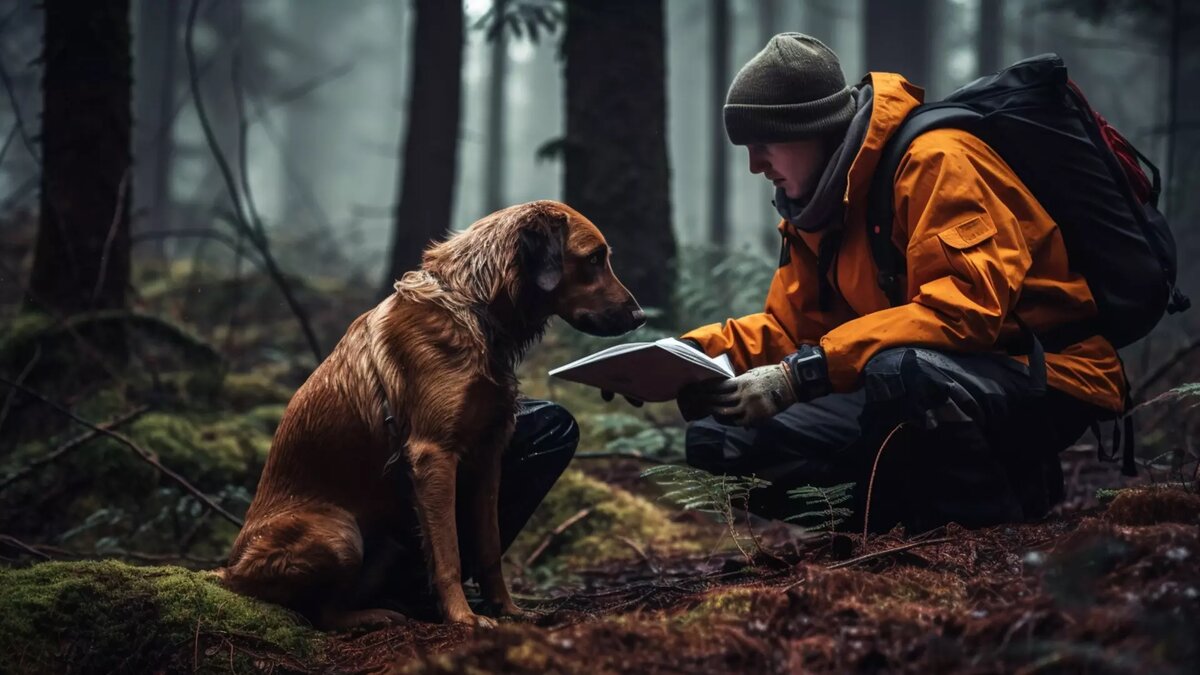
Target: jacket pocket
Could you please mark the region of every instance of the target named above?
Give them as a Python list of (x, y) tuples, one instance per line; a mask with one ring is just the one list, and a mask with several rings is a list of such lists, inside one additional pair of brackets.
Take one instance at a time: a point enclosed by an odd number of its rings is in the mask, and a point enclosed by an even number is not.
[(937, 235), (945, 245), (957, 250), (964, 250), (987, 240), (997, 233), (997, 229), (994, 223), (989, 220), (984, 220), (979, 217), (974, 217), (959, 225), (941, 231)]

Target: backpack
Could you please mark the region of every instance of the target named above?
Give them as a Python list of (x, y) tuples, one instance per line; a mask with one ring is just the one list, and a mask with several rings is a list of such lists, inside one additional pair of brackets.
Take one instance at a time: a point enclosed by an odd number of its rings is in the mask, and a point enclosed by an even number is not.
[[(934, 129), (953, 128), (966, 131), (986, 142), (1010, 167), (1059, 226), (1068, 254), (1068, 264), (1085, 278), (1099, 309), (1094, 320), (1035, 335), (1022, 325), (1031, 344), (1031, 372), (1044, 378), (1043, 348), (1053, 352), (1099, 333), (1119, 349), (1146, 336), (1165, 314), (1186, 311), (1191, 302), (1176, 286), (1176, 246), (1167, 222), (1157, 207), (1162, 182), (1157, 168), (1091, 108), (1056, 53), (1028, 58), (956, 90), (942, 101), (923, 104), (911, 111), (884, 147), (868, 193), (867, 222), (871, 250), (879, 272), (878, 283), (894, 306), (904, 301), (898, 278), (905, 268), (905, 257), (892, 243), (894, 180), (899, 163), (916, 137)], [(1133, 473), (1131, 433), (1127, 418), (1125, 473)], [(1148, 178), (1141, 163), (1152, 173)]]

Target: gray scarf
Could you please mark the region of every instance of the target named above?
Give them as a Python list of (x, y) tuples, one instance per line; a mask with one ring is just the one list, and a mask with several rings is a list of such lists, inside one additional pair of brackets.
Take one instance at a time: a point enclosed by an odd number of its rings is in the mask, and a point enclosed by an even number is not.
[(773, 202), (780, 215), (799, 230), (807, 232), (818, 232), (832, 227), (840, 228), (842, 224), (843, 210), (842, 196), (845, 192), (849, 168), (861, 147), (869, 125), (873, 105), (872, 98), (873, 89), (870, 83), (864, 83), (856, 91), (856, 102), (857, 110), (848, 127), (843, 140), (833, 152), (815, 188), (807, 195), (798, 199), (789, 198), (782, 188), (777, 188)]

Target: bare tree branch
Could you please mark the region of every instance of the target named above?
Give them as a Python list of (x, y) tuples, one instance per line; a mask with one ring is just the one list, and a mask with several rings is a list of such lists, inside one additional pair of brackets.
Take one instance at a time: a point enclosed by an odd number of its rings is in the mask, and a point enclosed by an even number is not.
[(263, 229), (261, 221), (256, 218), (252, 225), (247, 218), (232, 170), (217, 140), (207, 113), (199, 87), (194, 46), (194, 27), (200, 0), (192, 0), (188, 15), (185, 33), (185, 48), (189, 73), (189, 79), (196, 111), (208, 145), (221, 174), (234, 209), (233, 224), (243, 232), (259, 252), (268, 274), (276, 284), (299, 323), (310, 348), (318, 364), (323, 360), (323, 354), (304, 308), (299, 303), (285, 279), (272, 255), (265, 233), (258, 235)]
[(58, 403), (54, 402), (21, 384), (0, 375), (0, 383), (17, 389), (26, 395), (36, 399), (81, 425), (113, 439), (134, 451), (137, 456), (174, 482), (181, 488), (230, 522), (240, 527), (243, 521), (231, 514), (180, 475), (162, 464), (153, 453), (143, 448), (124, 435), (109, 429), (105, 429), (80, 417)]
[[(0, 492), (10, 485), (25, 478), (44, 466), (54, 462), (100, 435), (102, 432), (96, 429), (91, 429), (66, 441), (60, 445), (52, 452), (30, 463), (0, 482)], [(143, 405), (99, 425), (99, 429), (111, 430), (123, 425), (135, 419), (149, 410), (149, 406)], [(10, 388), (10, 397), (18, 391), (14, 388)]]

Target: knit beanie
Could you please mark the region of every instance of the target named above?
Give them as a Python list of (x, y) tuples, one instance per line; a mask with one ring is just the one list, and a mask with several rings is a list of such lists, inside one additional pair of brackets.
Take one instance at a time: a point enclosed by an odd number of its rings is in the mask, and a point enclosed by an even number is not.
[(791, 32), (775, 35), (760, 52), (741, 68), (731, 84), (724, 108), (724, 121), (730, 141), (736, 145), (793, 141), (829, 135), (845, 129), (855, 112), (855, 101), (852, 91), (846, 84), (837, 55), (819, 40), (803, 34)]

